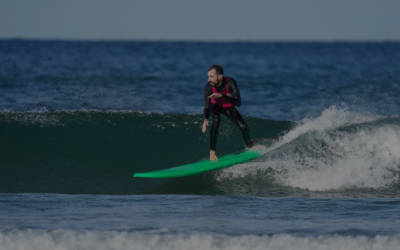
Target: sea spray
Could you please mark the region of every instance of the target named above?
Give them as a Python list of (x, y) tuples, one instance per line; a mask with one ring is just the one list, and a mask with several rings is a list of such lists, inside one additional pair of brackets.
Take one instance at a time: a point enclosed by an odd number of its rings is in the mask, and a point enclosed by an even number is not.
[(261, 179), (285, 186), (313, 191), (321, 191), (357, 188), (370, 188), (375, 189), (391, 187), (399, 182), (400, 140), (400, 127), (398, 118), (388, 118), (377, 116), (367, 113), (356, 113), (338, 109), (333, 107), (323, 112), (321, 116), (314, 119), (305, 119), (295, 128), (282, 137), (276, 145), (283, 145), (282, 147), (265, 155), (260, 161), (239, 165), (222, 171), (218, 176), (218, 180), (237, 178), (250, 177)]

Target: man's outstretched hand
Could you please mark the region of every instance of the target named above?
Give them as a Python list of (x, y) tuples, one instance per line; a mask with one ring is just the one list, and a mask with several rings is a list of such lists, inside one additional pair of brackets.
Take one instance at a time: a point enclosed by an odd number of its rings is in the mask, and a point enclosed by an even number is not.
[(208, 123), (208, 119), (205, 119), (202, 126), (202, 132), (205, 133), (208, 125), (210, 125)]
[(221, 98), (222, 96), (222, 94), (218, 93), (214, 93), (209, 96), (207, 97), (210, 98)]

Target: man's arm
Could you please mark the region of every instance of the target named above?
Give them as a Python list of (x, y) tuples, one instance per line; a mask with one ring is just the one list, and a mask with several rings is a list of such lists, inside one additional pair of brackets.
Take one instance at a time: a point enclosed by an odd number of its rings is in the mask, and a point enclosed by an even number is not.
[(205, 119), (209, 119), (211, 107), (211, 99), (209, 98), (208, 97), (213, 93), (211, 85), (208, 83), (205, 87), (204, 91), (204, 95), (205, 107), (203, 113), (203, 118)]
[(222, 95), (222, 98), (230, 103), (235, 106), (240, 107), (241, 105), (241, 99), (240, 94), (236, 81), (232, 78), (230, 78), (228, 84), (228, 89), (230, 94), (232, 94), (232, 97), (231, 97), (227, 95)]

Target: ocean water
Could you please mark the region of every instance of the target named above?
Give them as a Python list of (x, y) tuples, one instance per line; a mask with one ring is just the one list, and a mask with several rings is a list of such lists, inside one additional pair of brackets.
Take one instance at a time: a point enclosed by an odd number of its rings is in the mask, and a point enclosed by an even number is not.
[[(322, 43), (312, 42), (228, 43), (163, 42), (106, 42), (15, 40), (0, 40), (0, 241), (0, 249), (287, 249), (400, 249), (400, 42), (365, 43), (348, 42)], [(215, 63), (223, 65), (226, 75), (235, 78), (241, 91), (242, 106), (238, 108), (250, 127), (254, 138), (280, 138), (272, 144), (280, 147), (250, 162), (221, 170), (183, 178), (161, 179), (132, 178), (133, 173), (165, 169), (206, 159), (209, 151), (209, 135), (201, 132), (204, 87), (207, 81), (207, 69)], [(240, 131), (223, 117), (217, 151), (219, 156), (245, 151)]]

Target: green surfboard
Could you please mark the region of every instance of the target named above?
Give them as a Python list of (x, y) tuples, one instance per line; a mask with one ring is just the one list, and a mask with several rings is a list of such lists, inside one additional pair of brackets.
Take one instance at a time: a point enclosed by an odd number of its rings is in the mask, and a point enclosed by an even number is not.
[(181, 177), (199, 174), (211, 171), (230, 167), (234, 165), (244, 163), (252, 160), (262, 155), (264, 150), (253, 151), (248, 151), (237, 154), (220, 157), (218, 161), (206, 160), (194, 163), (176, 167), (163, 170), (155, 171), (151, 172), (139, 173), (134, 174), (133, 177), (161, 178), (168, 178)]

